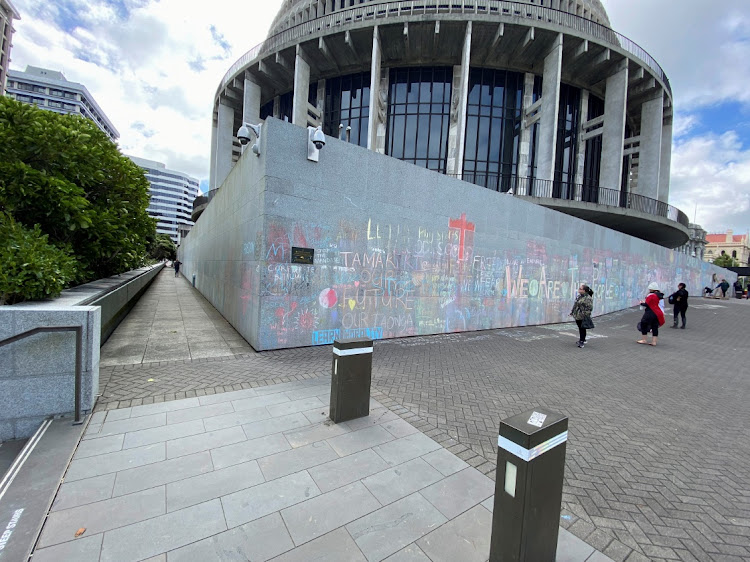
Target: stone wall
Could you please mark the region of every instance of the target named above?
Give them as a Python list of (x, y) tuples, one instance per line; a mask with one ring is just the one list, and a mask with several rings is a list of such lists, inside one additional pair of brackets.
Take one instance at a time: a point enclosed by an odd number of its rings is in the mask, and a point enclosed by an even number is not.
[[(588, 283), (594, 290), (595, 316), (631, 307), (644, 297), (648, 283), (655, 280), (668, 295), (682, 281), (695, 296), (716, 275), (734, 282), (735, 274), (685, 255), (525, 201), (475, 186), (329, 137), (317, 164), (307, 160), (307, 131), (270, 118), (264, 127), (260, 159), (247, 150), (180, 249), (187, 277), (196, 272), (198, 288), (257, 350), (327, 344), (339, 337), (367, 336), (374, 339), (565, 322), (580, 283)], [(291, 264), (292, 247), (314, 249), (314, 265)]]

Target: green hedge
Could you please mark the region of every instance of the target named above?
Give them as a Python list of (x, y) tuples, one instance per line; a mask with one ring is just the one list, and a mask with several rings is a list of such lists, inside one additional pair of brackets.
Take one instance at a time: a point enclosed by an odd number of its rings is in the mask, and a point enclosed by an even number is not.
[(5, 213), (0, 213), (0, 305), (56, 297), (76, 275), (76, 262), (67, 252), (48, 243), (48, 236), (42, 233), (38, 224), (32, 229), (25, 228)]

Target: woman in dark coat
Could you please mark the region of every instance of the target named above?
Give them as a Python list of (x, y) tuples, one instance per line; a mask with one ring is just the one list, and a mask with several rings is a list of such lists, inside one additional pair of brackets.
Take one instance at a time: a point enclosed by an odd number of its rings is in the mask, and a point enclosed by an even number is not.
[[(658, 330), (665, 322), (664, 315), (659, 305), (660, 299), (658, 295), (659, 291), (658, 285), (654, 282), (648, 285), (649, 294), (641, 305), (647, 307), (640, 322), (640, 326), (642, 338), (636, 343), (657, 346)], [(652, 341), (650, 343), (645, 339), (650, 330), (652, 334)]]
[(686, 311), (688, 307), (688, 298), (689, 294), (686, 290), (686, 285), (683, 283), (678, 283), (678, 290), (670, 296), (670, 301), (673, 305), (674, 321), (672, 328), (678, 328), (678, 315), (681, 315), (682, 323), (681, 329), (685, 329), (686, 325)]
[(592, 289), (586, 285), (580, 285), (577, 297), (570, 314), (575, 320), (579, 329), (579, 334), (580, 338), (577, 344), (579, 348), (583, 348), (585, 344), (587, 334), (587, 330), (586, 326), (593, 329), (593, 323), (591, 319), (591, 313), (593, 308)]

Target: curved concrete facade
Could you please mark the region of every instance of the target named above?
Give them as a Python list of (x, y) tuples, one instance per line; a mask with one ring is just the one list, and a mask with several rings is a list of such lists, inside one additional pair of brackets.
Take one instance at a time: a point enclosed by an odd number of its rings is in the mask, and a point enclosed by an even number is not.
[(541, 0), (522, 2), (495, 0), (456, 0), (446, 3), (423, 0), (379, 1), (369, 0), (289, 0), (282, 5), (266, 41), (247, 52), (228, 70), (217, 91), (214, 108), (211, 155), (211, 189), (221, 186), (243, 150), (235, 136), (242, 122), (258, 123), (270, 115), (303, 127), (322, 125), (324, 132), (388, 155), (496, 190), (533, 198), (535, 202), (575, 216), (596, 216), (595, 222), (667, 247), (677, 247), (688, 241), (688, 221), (684, 213), (668, 205), (672, 133), (672, 91), (664, 71), (644, 49), (610, 28), (606, 12), (598, 0)]

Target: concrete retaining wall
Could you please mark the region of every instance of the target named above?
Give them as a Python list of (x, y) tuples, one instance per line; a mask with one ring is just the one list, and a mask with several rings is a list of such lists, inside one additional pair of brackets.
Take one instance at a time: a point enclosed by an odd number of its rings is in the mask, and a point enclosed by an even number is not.
[[(30, 437), (45, 418), (74, 412), (75, 395), (74, 391), (76, 338), (74, 331), (64, 333), (38, 334), (0, 348), (0, 441)], [(159, 264), (64, 291), (58, 299), (0, 307), (0, 341), (38, 327), (83, 326), (82, 389), (82, 412), (91, 412), (99, 391), (99, 347), (109, 334), (104, 328), (105, 322), (111, 331), (163, 266)]]
[[(643, 298), (650, 281), (658, 282), (666, 294), (676, 289), (677, 282), (685, 282), (693, 295), (698, 295), (714, 274), (733, 282), (737, 275), (688, 256), (510, 196), (475, 186), (329, 137), (317, 164), (307, 160), (307, 131), (270, 118), (263, 127), (260, 158), (247, 150), (179, 249), (186, 277), (196, 274), (196, 286), (257, 350), (325, 344), (338, 337), (368, 336), (374, 339), (565, 322), (580, 283), (588, 283), (594, 290), (595, 316), (631, 307)], [(314, 249), (314, 265), (291, 264), (292, 247)]]

